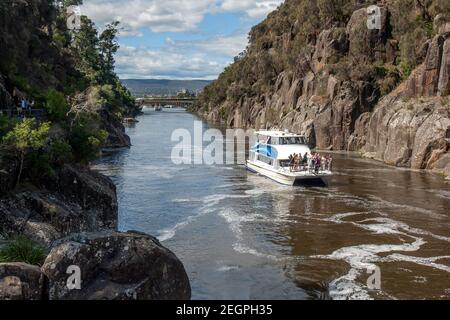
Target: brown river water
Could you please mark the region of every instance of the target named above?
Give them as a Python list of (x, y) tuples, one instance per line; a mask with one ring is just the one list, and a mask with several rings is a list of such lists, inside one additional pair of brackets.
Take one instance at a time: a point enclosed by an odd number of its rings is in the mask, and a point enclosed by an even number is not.
[(172, 147), (171, 134), (177, 128), (193, 129), (194, 116), (181, 110), (168, 110), (161, 112), (149, 112), (139, 118), (140, 122), (127, 130), (133, 142), (132, 148), (104, 158), (95, 165), (96, 169), (110, 176), (118, 187), (120, 230), (138, 230), (155, 235), (182, 260), (190, 277), (193, 299), (450, 299), (450, 185), (439, 176), (390, 167), (378, 162), (343, 153), (333, 154), (335, 175), (327, 188), (287, 187), (248, 172), (241, 166), (174, 165), (170, 160)]

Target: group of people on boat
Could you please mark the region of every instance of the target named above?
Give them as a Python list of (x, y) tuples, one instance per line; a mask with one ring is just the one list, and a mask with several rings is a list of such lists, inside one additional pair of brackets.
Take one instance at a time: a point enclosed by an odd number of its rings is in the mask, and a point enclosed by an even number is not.
[(321, 171), (332, 171), (332, 163), (333, 159), (331, 155), (321, 155), (318, 153), (313, 152), (311, 153), (306, 153), (302, 156), (301, 154), (297, 154), (295, 153), (289, 156), (289, 167), (291, 172), (298, 171), (307, 171), (317, 174)]

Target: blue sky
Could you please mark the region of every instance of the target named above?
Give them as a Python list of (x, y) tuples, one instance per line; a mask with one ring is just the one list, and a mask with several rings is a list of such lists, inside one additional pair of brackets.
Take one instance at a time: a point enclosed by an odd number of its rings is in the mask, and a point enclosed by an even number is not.
[(116, 57), (116, 70), (121, 78), (198, 79), (214, 79), (233, 59), (240, 52), (244, 50), (247, 45), (247, 35), (251, 27), (261, 21), (283, 1), (281, 0), (127, 0), (84, 0), (84, 4), (81, 8), (82, 13), (90, 17), (100, 29), (107, 23), (118, 19), (121, 23), (121, 33), (119, 39), (121, 47)]

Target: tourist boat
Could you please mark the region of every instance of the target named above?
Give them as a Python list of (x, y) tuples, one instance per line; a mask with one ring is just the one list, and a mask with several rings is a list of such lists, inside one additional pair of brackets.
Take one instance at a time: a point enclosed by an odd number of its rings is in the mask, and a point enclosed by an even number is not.
[(155, 109), (155, 111), (159, 111), (158, 112), (160, 111), (164, 111), (163, 110), (162, 106), (156, 106)]
[(260, 131), (256, 133), (256, 144), (250, 149), (249, 158), (246, 163), (246, 166), (249, 171), (262, 175), (284, 185), (328, 185), (327, 179), (333, 173), (326, 168), (322, 168), (317, 172), (306, 165), (296, 167), (291, 165), (290, 156), (296, 154), (303, 156), (307, 153), (311, 156), (311, 151), (307, 144), (304, 136), (291, 133), (287, 131)]

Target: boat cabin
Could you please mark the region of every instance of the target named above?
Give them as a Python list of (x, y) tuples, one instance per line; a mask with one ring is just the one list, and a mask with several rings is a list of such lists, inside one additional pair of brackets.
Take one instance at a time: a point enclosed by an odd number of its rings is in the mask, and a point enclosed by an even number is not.
[(286, 132), (278, 131), (259, 131), (261, 132), (256, 132), (257, 138), (258, 143), (270, 145), (307, 145), (306, 140), (304, 136), (294, 134)]
[(289, 168), (290, 162), (289, 156), (295, 153), (305, 155), (303, 154), (311, 152), (304, 136), (282, 131), (261, 131), (257, 132), (256, 131), (257, 143), (252, 149), (250, 153), (250, 160), (263, 162), (277, 169), (280, 168)]

